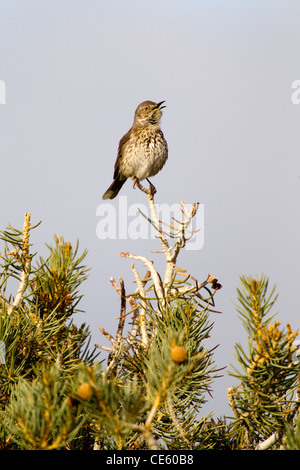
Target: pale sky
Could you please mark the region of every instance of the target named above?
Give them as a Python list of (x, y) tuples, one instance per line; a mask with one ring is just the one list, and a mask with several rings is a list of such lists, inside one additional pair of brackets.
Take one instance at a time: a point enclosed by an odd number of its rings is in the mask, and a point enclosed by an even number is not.
[[(217, 367), (235, 365), (234, 344), (238, 341), (245, 343), (246, 335), (233, 305), (240, 275), (269, 275), (271, 287), (276, 283), (279, 295), (277, 319), (284, 325), (289, 322), (294, 331), (299, 327), (299, 285), (300, 105), (292, 102), (292, 83), (300, 78), (300, 1), (176, 0), (88, 0), (0, 0), (0, 79), (6, 86), (6, 104), (0, 104), (1, 206), (0, 219), (2, 231), (9, 224), (22, 229), (24, 212), (32, 212), (32, 224), (42, 220), (42, 224), (33, 234), (34, 250), (47, 257), (46, 243), (52, 243), (54, 232), (90, 251), (86, 261), (92, 271), (82, 290), (84, 297), (81, 306), (87, 313), (77, 315), (76, 322), (90, 324), (94, 343), (109, 345), (97, 329), (102, 326), (114, 335), (119, 314), (119, 298), (110, 284), (109, 277), (125, 279), (127, 292), (135, 290), (130, 260), (119, 257), (120, 250), (151, 257), (159, 268), (164, 263), (150, 251), (160, 249), (157, 241), (124, 239), (100, 240), (96, 234), (102, 195), (110, 184), (119, 140), (130, 128), (137, 105), (143, 100), (166, 101), (161, 126), (169, 145), (169, 158), (165, 167), (152, 181), (157, 188), (156, 203), (204, 203), (204, 247), (199, 250), (182, 252), (177, 263), (201, 281), (211, 272), (224, 287), (215, 297), (216, 308), (224, 313), (210, 317), (215, 322), (209, 345), (220, 345), (214, 356)], [(213, 384), (214, 393), (202, 412), (214, 411), (216, 417), (230, 413), (225, 390), (234, 383), (224, 370), (224, 376)], [(146, 197), (127, 182), (119, 195), (127, 197), (128, 206), (138, 203), (146, 205)], [(111, 203), (118, 214), (121, 200), (117, 198)], [(141, 275), (145, 268), (135, 263)]]

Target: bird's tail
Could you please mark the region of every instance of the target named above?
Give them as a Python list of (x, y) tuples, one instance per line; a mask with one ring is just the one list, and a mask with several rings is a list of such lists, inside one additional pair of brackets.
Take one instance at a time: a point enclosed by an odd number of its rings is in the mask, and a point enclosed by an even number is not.
[(123, 180), (121, 180), (119, 176), (113, 181), (113, 182), (107, 190), (102, 197), (103, 200), (110, 199), (114, 199), (117, 195), (122, 187), (126, 181), (127, 178)]

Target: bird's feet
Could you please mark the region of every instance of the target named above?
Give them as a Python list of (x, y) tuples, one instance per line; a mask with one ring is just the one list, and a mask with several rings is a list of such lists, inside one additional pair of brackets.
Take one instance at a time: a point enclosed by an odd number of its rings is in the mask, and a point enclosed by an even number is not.
[(132, 177), (133, 187), (134, 189), (136, 185), (137, 187), (139, 183), (139, 182), (138, 178), (134, 176)]
[(145, 193), (152, 199), (155, 193), (157, 192), (156, 189), (152, 183), (146, 178), (149, 184), (149, 189), (148, 189), (141, 185), (138, 178), (134, 176), (132, 178), (133, 183), (133, 187), (137, 187), (142, 191)]
[(154, 196), (154, 193), (155, 195), (157, 191), (155, 187), (147, 177), (146, 179), (149, 184), (149, 192), (152, 197)]

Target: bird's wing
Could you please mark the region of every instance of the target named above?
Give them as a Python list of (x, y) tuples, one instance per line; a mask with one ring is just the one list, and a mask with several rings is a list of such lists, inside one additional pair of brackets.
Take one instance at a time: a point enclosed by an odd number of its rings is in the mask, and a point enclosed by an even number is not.
[(117, 159), (116, 160), (114, 168), (114, 179), (118, 178), (119, 174), (119, 166), (120, 160), (123, 154), (123, 151), (124, 147), (129, 140), (130, 138), (131, 132), (130, 134), (131, 128), (121, 139), (119, 143)]

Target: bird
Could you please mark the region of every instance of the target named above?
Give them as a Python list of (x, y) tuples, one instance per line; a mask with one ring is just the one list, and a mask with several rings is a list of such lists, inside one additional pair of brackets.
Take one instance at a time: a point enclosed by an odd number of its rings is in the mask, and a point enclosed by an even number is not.
[(167, 106), (162, 106), (165, 100), (157, 103), (148, 100), (139, 104), (135, 112), (133, 125), (130, 129), (121, 139), (119, 143), (117, 157), (114, 168), (113, 181), (105, 193), (103, 194), (102, 199), (114, 199), (118, 194), (127, 179), (131, 177), (133, 181), (133, 187), (138, 182), (142, 180), (147, 179), (151, 186), (154, 187), (147, 178), (154, 176), (162, 169), (166, 162), (168, 157), (168, 146), (163, 133), (160, 128), (160, 122), (162, 114), (161, 110)]

